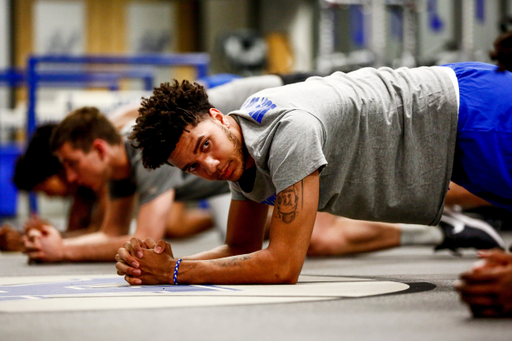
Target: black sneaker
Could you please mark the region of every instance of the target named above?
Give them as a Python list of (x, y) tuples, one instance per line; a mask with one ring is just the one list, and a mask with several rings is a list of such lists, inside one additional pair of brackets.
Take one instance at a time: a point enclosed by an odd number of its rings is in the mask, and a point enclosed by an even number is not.
[(505, 249), (505, 243), (501, 237), (492, 226), (482, 220), (474, 219), (446, 208), (439, 224), (443, 232), (444, 236), (443, 242), (435, 247), (436, 251), (444, 249), (448, 249), (456, 253), (459, 248), (489, 249), (496, 248)]

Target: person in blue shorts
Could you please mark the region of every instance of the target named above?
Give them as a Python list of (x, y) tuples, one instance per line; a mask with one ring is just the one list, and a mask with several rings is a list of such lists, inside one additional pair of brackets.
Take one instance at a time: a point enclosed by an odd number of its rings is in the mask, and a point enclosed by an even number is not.
[[(317, 210), (355, 219), (433, 225), (440, 221), (443, 211), (444, 201), (451, 179), (498, 206), (509, 208), (512, 194), (509, 179), (512, 169), (510, 146), (503, 140), (512, 130), (512, 74), (497, 71), (496, 66), (480, 63), (460, 63), (443, 66), (392, 69), (365, 68), (346, 74), (339, 71), (327, 77), (312, 77), (304, 82), (261, 91), (248, 98), (240, 109), (224, 115), (210, 105), (203, 88), (188, 82), (165, 84), (154, 90), (153, 96), (143, 101), (131, 138), (142, 153), (143, 165), (148, 168), (157, 168), (166, 163), (209, 180), (229, 181), (232, 196), (226, 244), (209, 252), (178, 259), (173, 256), (169, 245), (162, 241), (131, 239), (116, 255), (118, 273), (131, 284), (182, 283), (296, 283), (307, 252)], [(274, 205), (268, 248), (262, 249), (262, 232), (268, 204)]]

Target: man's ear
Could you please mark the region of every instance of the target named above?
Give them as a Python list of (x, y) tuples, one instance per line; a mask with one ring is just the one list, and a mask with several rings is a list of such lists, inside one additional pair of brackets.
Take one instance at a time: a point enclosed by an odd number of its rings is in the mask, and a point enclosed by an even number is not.
[(225, 115), (217, 109), (215, 108), (211, 108), (209, 111), (210, 117), (215, 121), (227, 127), (229, 127), (229, 122), (226, 118), (226, 115)]
[(105, 140), (99, 139), (95, 139), (92, 143), (91, 147), (91, 151), (95, 150), (96, 151), (97, 151), (101, 159), (105, 159), (104, 158), (107, 154), (108, 144)]

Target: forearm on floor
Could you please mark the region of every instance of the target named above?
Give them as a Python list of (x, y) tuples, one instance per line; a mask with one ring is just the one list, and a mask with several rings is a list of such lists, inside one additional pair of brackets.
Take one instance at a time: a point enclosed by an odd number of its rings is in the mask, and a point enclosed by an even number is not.
[(302, 266), (276, 257), (267, 249), (256, 252), (223, 258), (207, 260), (193, 260), (185, 259), (180, 263), (177, 280), (179, 284), (293, 284), (297, 282)]
[(113, 262), (118, 249), (123, 246), (126, 241), (130, 240), (131, 235), (113, 236), (108, 236), (99, 232), (74, 238), (67, 238), (63, 240), (63, 261), (78, 262), (108, 262), (112, 261)]

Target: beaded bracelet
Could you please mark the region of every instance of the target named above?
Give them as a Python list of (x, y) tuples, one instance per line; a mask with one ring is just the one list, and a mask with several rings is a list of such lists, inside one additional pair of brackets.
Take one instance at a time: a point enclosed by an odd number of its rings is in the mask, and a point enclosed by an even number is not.
[(177, 278), (179, 268), (180, 262), (181, 264), (182, 259), (178, 259), (178, 260), (175, 267), (174, 272), (173, 278), (174, 280), (174, 285), (178, 285)]

